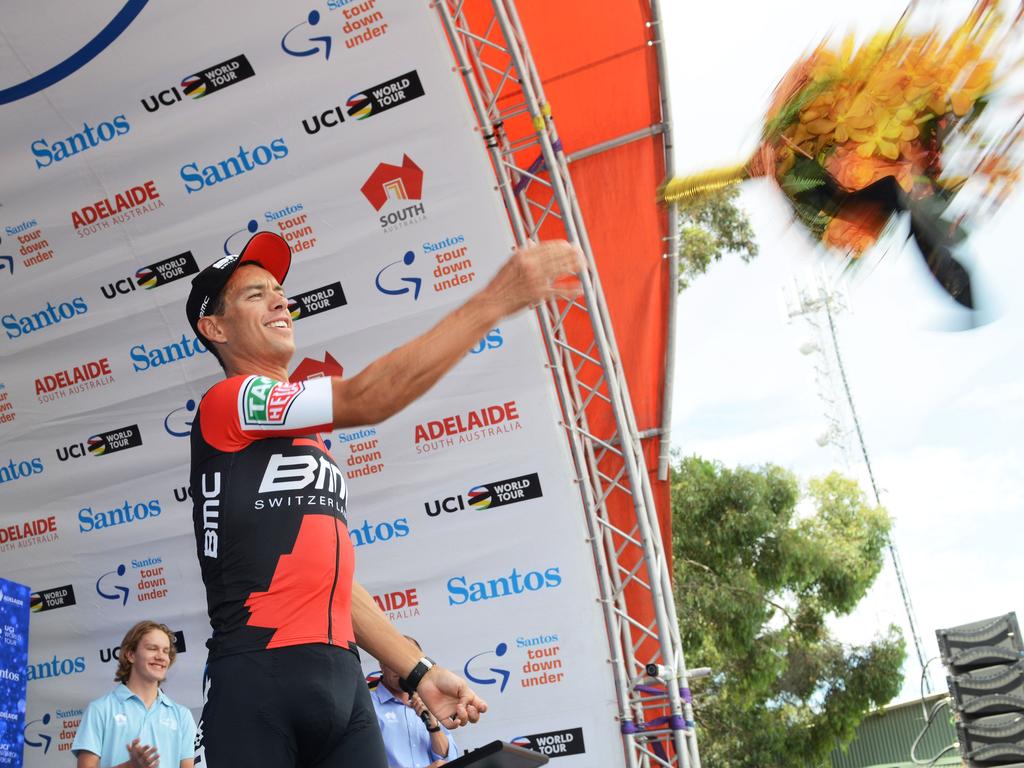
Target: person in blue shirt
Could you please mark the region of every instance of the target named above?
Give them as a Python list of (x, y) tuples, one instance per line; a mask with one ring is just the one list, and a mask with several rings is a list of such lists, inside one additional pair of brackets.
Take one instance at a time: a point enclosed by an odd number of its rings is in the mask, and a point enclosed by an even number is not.
[[(461, 752), (448, 731), (430, 713), (418, 695), (414, 693), (410, 696), (399, 685), (399, 673), (382, 663), (380, 683), (371, 691), (371, 698), (385, 745), (389, 768), (436, 768), (460, 756)], [(411, 642), (420, 647), (414, 638), (406, 636)]]
[(172, 701), (160, 688), (176, 655), (173, 632), (166, 626), (152, 621), (141, 621), (131, 628), (122, 641), (115, 681), (120, 684), (108, 694), (91, 702), (85, 712), (72, 746), (79, 768), (193, 768), (196, 727), (193, 716), (187, 708)]

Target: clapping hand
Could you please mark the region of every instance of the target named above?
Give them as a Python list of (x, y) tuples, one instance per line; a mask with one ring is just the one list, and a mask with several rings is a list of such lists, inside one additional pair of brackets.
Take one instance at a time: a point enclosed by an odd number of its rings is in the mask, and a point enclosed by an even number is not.
[(159, 756), (155, 747), (148, 745), (141, 744), (139, 739), (137, 738), (130, 743), (126, 745), (129, 756), (129, 764), (131, 768), (158, 768), (159, 764)]

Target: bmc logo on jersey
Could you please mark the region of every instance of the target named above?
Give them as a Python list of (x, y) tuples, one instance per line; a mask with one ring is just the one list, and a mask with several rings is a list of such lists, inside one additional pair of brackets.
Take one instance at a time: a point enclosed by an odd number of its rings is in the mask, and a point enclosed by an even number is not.
[(292, 404), (305, 388), (305, 384), (301, 382), (292, 384), (278, 382), (263, 376), (253, 376), (244, 386), (240, 402), (243, 427), (278, 426), (284, 424)]
[(278, 453), (271, 456), (264, 473), (259, 489), (260, 494), (282, 491), (299, 490), (312, 487), (316, 490), (340, 493), (344, 498), (345, 492), (344, 473), (325, 456), (316, 457), (304, 454), (288, 456)]

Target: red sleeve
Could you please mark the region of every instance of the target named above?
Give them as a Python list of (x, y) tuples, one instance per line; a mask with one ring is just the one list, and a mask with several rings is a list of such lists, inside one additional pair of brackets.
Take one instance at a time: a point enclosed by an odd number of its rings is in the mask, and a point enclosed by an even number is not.
[(204, 396), (199, 408), (199, 424), (202, 436), (208, 444), (220, 451), (235, 452), (243, 449), (255, 440), (276, 437), (297, 437), (328, 431), (332, 425), (332, 391), (330, 377), (323, 377), (295, 383), (281, 382), (263, 376), (235, 376), (217, 383)]

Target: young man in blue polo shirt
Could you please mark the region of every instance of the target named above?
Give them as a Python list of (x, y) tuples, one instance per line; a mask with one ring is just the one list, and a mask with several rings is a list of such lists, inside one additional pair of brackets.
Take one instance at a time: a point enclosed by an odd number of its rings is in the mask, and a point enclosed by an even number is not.
[(120, 684), (108, 694), (90, 703), (83, 717), (72, 746), (78, 768), (193, 768), (196, 726), (190, 710), (170, 700), (159, 688), (176, 656), (173, 633), (167, 626), (151, 621), (142, 621), (131, 628), (122, 641), (115, 681)]

